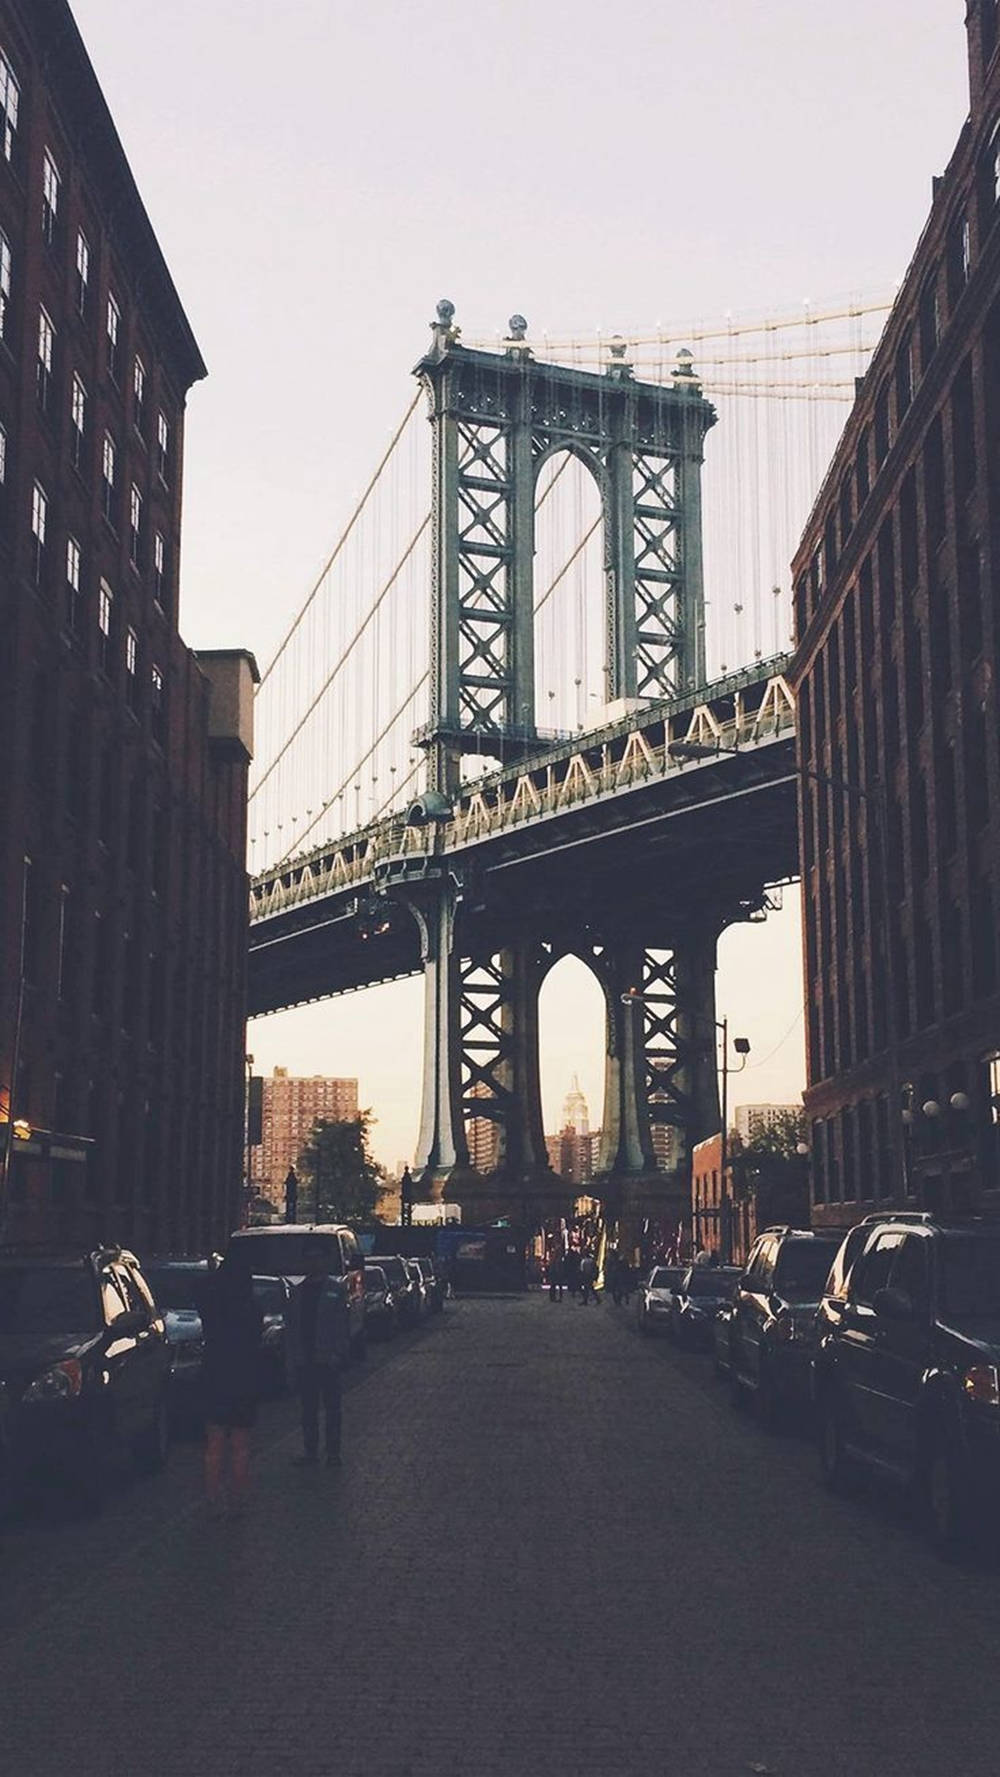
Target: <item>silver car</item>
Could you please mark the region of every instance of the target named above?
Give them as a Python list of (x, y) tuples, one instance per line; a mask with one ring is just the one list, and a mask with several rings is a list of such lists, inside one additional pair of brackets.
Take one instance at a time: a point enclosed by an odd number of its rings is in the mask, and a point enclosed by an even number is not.
[(661, 1330), (671, 1331), (671, 1320), (674, 1294), (685, 1274), (686, 1267), (655, 1265), (640, 1286), (637, 1298), (637, 1315), (639, 1330), (646, 1335), (657, 1333)]

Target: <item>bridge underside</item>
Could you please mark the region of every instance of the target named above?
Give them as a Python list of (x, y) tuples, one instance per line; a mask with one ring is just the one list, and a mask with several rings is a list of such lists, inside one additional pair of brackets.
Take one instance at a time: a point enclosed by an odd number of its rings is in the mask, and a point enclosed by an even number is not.
[[(251, 927), (247, 1015), (254, 1017), (418, 973), (423, 967), (421, 930), (399, 893), (419, 892), (421, 885), (454, 873), (461, 887), (454, 920), (455, 949), (476, 952), (503, 945), (520, 926), (553, 936), (600, 932), (604, 927), (675, 930), (697, 914), (723, 927), (761, 905), (766, 885), (792, 879), (797, 873), (796, 789), (793, 736), (785, 736), (759, 754), (720, 758), (674, 782), (668, 803), (659, 782), (640, 787), (611, 804), (567, 810), (557, 821), (521, 828), (510, 838), (463, 848), (459, 857), (442, 852), (382, 871), (380, 884), (356, 885), (257, 922)], [(379, 907), (369, 904), (377, 886)]]

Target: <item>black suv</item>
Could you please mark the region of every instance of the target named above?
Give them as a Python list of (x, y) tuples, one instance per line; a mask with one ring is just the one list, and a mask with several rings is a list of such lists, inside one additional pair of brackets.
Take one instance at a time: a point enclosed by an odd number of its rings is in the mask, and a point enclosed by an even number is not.
[(856, 1252), (840, 1291), (826, 1295), (818, 1313), (814, 1379), (821, 1464), (828, 1486), (841, 1488), (857, 1463), (918, 1488), (933, 1540), (946, 1552), (976, 1543), (996, 1528), (1000, 1451), (1000, 1223), (971, 1220), (948, 1222), (916, 1212), (867, 1219), (859, 1252), (858, 1229), (851, 1230)]
[(167, 1401), (170, 1355), (163, 1322), (134, 1255), (115, 1246), (81, 1256), (23, 1248), (0, 1248), (0, 1396), (5, 1402), (2, 1454), (8, 1469), (0, 1491), (19, 1493), (33, 1476), (58, 1476), (81, 1505), (96, 1508), (101, 1501), (112, 1458), (124, 1447), (142, 1470), (152, 1471), (164, 1465), (168, 1446)]
[(754, 1394), (761, 1422), (774, 1427), (783, 1407), (793, 1404), (803, 1413), (808, 1411), (810, 1392), (810, 1365), (814, 1343), (816, 1310), (842, 1235), (779, 1226), (766, 1229), (755, 1241), (734, 1292), (730, 1323), (730, 1377), (734, 1401), (740, 1402), (748, 1389)]

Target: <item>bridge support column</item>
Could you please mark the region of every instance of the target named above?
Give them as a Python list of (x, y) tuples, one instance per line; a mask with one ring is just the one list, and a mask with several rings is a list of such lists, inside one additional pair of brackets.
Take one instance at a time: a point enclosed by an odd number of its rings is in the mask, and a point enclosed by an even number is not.
[(657, 1170), (650, 1134), (642, 1037), (641, 1006), (623, 1004), (623, 994), (643, 989), (645, 951), (640, 943), (622, 942), (605, 950), (604, 975), (607, 1038), (604, 1105), (599, 1173), (621, 1179)]
[(463, 1109), (467, 1117), (486, 1120), (496, 1125), (495, 1165), (482, 1175), (470, 1173), (459, 1196), (466, 1218), (490, 1219), (507, 1214), (513, 1222), (534, 1224), (548, 1216), (568, 1213), (572, 1195), (549, 1169), (541, 1105), (538, 1033), (538, 997), (542, 973), (542, 957), (534, 937), (518, 938), (494, 954), (465, 959), (462, 966), (462, 1025)]
[(451, 881), (437, 886), (437, 892), (406, 901), (420, 929), (425, 997), (422, 1112), (415, 1161), (418, 1187), (424, 1196), (436, 1201), (446, 1198), (453, 1176), (468, 1171), (469, 1161), (461, 1108), (460, 1067), (460, 970), (454, 950), (454, 926), (458, 892)]

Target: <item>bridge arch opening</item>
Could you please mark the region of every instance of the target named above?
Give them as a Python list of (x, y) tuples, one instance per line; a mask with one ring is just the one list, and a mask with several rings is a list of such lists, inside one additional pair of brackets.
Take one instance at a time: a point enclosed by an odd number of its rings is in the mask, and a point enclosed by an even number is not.
[(539, 729), (576, 732), (595, 727), (608, 700), (607, 687), (603, 502), (595, 473), (574, 451), (563, 447), (544, 459), (538, 474), (535, 495), (534, 577), (535, 719)]
[(604, 1111), (606, 1055), (606, 1008), (603, 988), (592, 968), (577, 955), (564, 955), (547, 973), (539, 993), (538, 1010), (539, 1063), (544, 1126), (552, 1169), (579, 1182), (579, 1195), (589, 1195), (588, 1186), (599, 1160), (599, 1137)]

